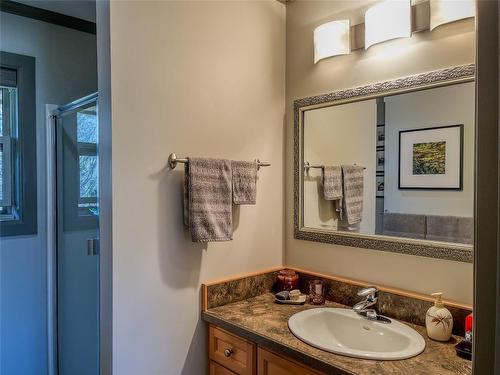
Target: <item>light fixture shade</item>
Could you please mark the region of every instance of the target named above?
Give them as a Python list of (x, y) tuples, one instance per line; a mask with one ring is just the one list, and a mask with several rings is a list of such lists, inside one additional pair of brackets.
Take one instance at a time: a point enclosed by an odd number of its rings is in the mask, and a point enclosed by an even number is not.
[(475, 0), (430, 0), (430, 30), (432, 30), (440, 25), (475, 16)]
[(386, 0), (368, 9), (365, 14), (365, 49), (368, 49), (372, 45), (393, 39), (411, 36), (411, 7), (410, 0)]
[(319, 25), (314, 31), (314, 63), (316, 63), (320, 60), (329, 57), (337, 55), (350, 54), (350, 20), (338, 20)]

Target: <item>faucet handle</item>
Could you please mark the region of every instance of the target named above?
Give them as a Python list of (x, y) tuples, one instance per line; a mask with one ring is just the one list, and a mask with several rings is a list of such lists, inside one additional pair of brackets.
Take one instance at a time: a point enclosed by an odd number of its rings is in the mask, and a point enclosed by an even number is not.
[(376, 287), (372, 286), (369, 287), (365, 288), (364, 288), (358, 291), (357, 294), (358, 296), (365, 297), (369, 296), (374, 297), (376, 297), (378, 292), (378, 290)]

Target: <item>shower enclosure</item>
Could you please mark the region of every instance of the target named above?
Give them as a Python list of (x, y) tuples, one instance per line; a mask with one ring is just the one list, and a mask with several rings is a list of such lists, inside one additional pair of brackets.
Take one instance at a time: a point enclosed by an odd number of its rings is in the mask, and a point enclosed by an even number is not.
[(53, 195), (55, 215), (54, 226), (54, 301), (54, 340), (55, 352), (53, 357), (55, 372), (59, 375), (99, 375), (99, 227), (98, 154), (97, 92), (61, 107), (55, 111), (53, 135), (55, 152), (52, 165), (55, 177)]

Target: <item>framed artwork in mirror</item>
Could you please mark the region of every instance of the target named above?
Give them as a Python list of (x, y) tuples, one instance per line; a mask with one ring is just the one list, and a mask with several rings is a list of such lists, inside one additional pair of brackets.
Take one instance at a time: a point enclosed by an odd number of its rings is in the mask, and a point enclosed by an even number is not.
[(423, 190), (430, 189), (463, 190), (463, 124), (455, 125), (405, 130), (399, 132), (399, 189)]
[(376, 197), (379, 198), (383, 198), (384, 196), (384, 185), (385, 183), (384, 178), (384, 174), (377, 174), (376, 177)]
[(376, 172), (379, 173), (379, 174), (384, 172), (385, 168), (385, 151), (384, 147), (377, 147), (376, 152)]
[(385, 143), (385, 125), (377, 125), (377, 147), (384, 147)]

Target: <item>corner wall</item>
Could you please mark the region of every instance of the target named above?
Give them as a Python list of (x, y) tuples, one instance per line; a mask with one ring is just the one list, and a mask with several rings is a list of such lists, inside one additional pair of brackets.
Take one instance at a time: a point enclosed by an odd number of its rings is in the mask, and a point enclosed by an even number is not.
[[(117, 374), (203, 374), (206, 370), (206, 326), (200, 322), (200, 286), (203, 281), (281, 265), (283, 261), (283, 158), (285, 74), (285, 6), (274, 0), (251, 2), (111, 2), (111, 43), (113, 198), (113, 371)], [(257, 158), (271, 162), (273, 166), (259, 170), (257, 205), (235, 208), (234, 241), (203, 244), (192, 243), (188, 232), (183, 228), (182, 203), (183, 165), (172, 171), (167, 168), (167, 158), (172, 151), (179, 156), (201, 156), (247, 160)]]
[(330, 58), (313, 65), (313, 29), (322, 23), (337, 19), (350, 18), (353, 25), (362, 22), (364, 12), (370, 1), (313, 1), (291, 1), (287, 6), (287, 22), (286, 41), (287, 45), (286, 148), (286, 264), (319, 272), (348, 277), (424, 293), (443, 291), (447, 298), (471, 304), (473, 293), (472, 264), (399, 254), (295, 240), (293, 234), (293, 100), (300, 98), (400, 77), (457, 65), (469, 64), (475, 61), (475, 37), (473, 20), (466, 20), (438, 28), (432, 32), (417, 33), (409, 39), (400, 39), (374, 46), (367, 50), (355, 51), (349, 55)]
[(61, 105), (97, 91), (96, 46), (96, 36), (67, 28), (11, 14), (0, 12), (0, 50), (35, 57), (36, 77), (37, 179), (37, 201), (38, 231), (37, 235), (4, 237), (0, 237), (0, 374), (5, 375), (43, 375), (47, 373), (47, 280), (46, 217), (47, 213), (46, 194), (46, 104)]

